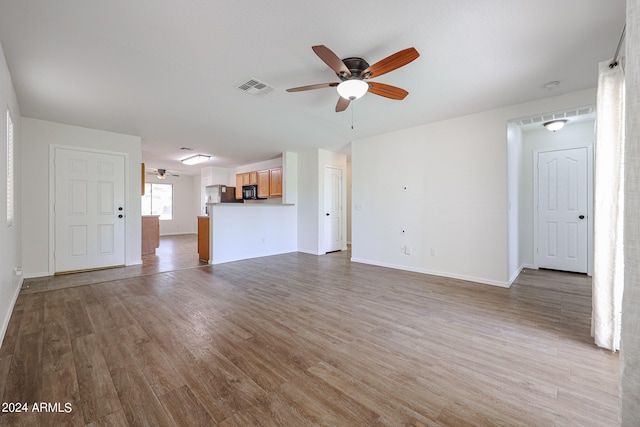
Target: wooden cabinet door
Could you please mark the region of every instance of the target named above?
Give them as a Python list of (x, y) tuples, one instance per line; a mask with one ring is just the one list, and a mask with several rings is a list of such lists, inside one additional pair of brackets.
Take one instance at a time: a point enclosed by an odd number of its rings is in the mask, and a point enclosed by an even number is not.
[(265, 198), (269, 197), (270, 185), (270, 171), (268, 170), (257, 171), (258, 191), (258, 197)]
[(282, 196), (282, 167), (278, 168), (270, 169), (270, 176), (269, 197), (277, 197)]
[(210, 221), (209, 217), (198, 217), (198, 252), (200, 261), (209, 262), (209, 222)]
[(252, 171), (254, 172), (249, 172), (249, 185), (258, 184), (257, 171)]
[(242, 178), (242, 174), (236, 174), (236, 181), (235, 198), (238, 199), (242, 199), (242, 187), (243, 183)]

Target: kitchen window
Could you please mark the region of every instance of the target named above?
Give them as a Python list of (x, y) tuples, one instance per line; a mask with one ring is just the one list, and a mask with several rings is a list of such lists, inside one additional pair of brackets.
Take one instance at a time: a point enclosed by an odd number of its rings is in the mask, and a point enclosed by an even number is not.
[(173, 184), (145, 183), (145, 194), (142, 198), (142, 215), (159, 215), (160, 220), (173, 220)]

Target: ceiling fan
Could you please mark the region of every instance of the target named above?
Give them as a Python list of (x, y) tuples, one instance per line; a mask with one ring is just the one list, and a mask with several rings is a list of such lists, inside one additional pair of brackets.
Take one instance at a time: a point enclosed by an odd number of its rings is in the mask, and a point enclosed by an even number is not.
[(391, 99), (400, 100), (404, 99), (408, 94), (406, 90), (393, 86), (368, 80), (404, 66), (419, 57), (419, 53), (413, 47), (402, 50), (391, 55), (372, 65), (368, 64), (364, 59), (357, 57), (349, 57), (341, 60), (333, 51), (323, 45), (311, 47), (317, 56), (327, 64), (337, 75), (341, 82), (324, 83), (304, 86), (287, 89), (287, 92), (294, 92), (311, 90), (329, 87), (336, 87), (340, 95), (336, 107), (336, 113), (346, 110), (351, 101), (359, 98), (368, 92)]
[(181, 176), (171, 172), (170, 172), (165, 169), (159, 168), (155, 169), (151, 169), (147, 170), (147, 173), (156, 175), (158, 179), (164, 180), (168, 176), (172, 176), (177, 177)]

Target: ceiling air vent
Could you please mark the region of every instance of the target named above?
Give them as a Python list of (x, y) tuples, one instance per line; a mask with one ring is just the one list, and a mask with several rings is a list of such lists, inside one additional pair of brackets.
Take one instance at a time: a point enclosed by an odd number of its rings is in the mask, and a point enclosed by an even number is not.
[(573, 109), (560, 112), (552, 113), (543, 115), (524, 118), (515, 122), (519, 125), (530, 125), (555, 120), (569, 118), (573, 117), (577, 117), (594, 113), (594, 107), (580, 107), (582, 108)]
[(238, 88), (252, 95), (266, 95), (274, 91), (275, 88), (255, 78), (251, 78), (251, 79), (244, 83), (238, 86)]

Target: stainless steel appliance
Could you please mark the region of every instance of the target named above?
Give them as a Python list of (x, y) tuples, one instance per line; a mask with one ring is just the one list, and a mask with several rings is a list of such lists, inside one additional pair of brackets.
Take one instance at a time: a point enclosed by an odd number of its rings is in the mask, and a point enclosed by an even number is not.
[(224, 185), (210, 185), (205, 187), (205, 203), (203, 211), (205, 215), (209, 215), (210, 210), (209, 206), (213, 204), (228, 203), (243, 203), (244, 201), (235, 198), (235, 187), (228, 186)]
[(224, 185), (210, 185), (205, 187), (205, 195), (207, 204), (226, 203), (233, 203), (238, 202), (235, 198), (235, 187), (228, 186)]
[(258, 185), (256, 184), (253, 184), (249, 185), (244, 185), (242, 188), (242, 196), (243, 200), (254, 200), (263, 199), (265, 198), (259, 197), (258, 196)]

